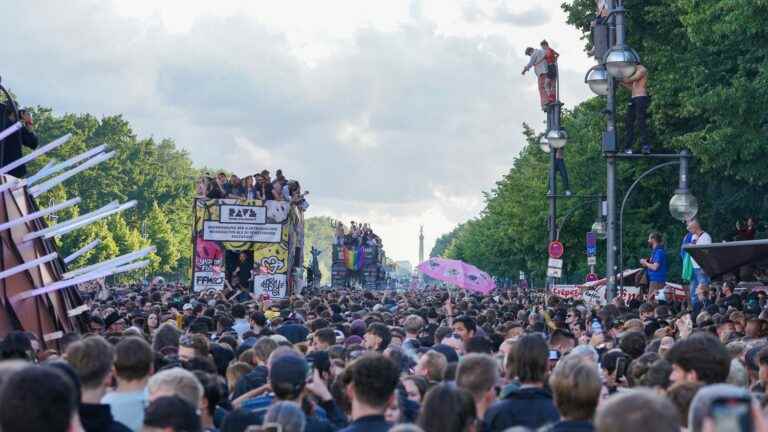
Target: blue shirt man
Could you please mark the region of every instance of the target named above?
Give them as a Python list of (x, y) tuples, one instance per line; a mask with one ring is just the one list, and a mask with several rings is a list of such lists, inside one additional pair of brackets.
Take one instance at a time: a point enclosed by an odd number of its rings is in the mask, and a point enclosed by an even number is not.
[(658, 232), (652, 232), (648, 238), (648, 243), (651, 248), (651, 255), (649, 259), (640, 259), (640, 265), (647, 269), (649, 287), (648, 300), (651, 301), (656, 298), (656, 292), (665, 289), (668, 267), (666, 252), (663, 246), (663, 236)]

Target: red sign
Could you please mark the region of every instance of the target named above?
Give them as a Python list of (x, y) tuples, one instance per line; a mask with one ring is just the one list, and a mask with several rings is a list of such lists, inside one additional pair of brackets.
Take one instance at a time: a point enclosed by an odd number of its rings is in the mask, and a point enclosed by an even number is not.
[(562, 257), (564, 253), (564, 247), (562, 243), (558, 240), (554, 240), (549, 244), (548, 251), (550, 258), (558, 259)]
[(581, 290), (575, 285), (554, 285), (551, 291), (553, 295), (562, 298), (581, 298)]
[(598, 275), (594, 273), (588, 273), (586, 277), (586, 282), (593, 282), (598, 280)]

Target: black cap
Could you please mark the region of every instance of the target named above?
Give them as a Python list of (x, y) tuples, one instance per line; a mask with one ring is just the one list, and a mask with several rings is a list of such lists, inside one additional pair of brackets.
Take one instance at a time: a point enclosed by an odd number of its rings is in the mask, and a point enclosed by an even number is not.
[(105, 319), (104, 321), (104, 325), (105, 329), (107, 329), (112, 325), (119, 321), (121, 318), (119, 314), (115, 311), (114, 311), (108, 315)]
[(156, 399), (150, 403), (145, 412), (144, 419), (144, 426), (160, 428), (165, 428), (169, 427), (176, 431), (195, 432), (202, 432), (200, 420), (195, 410), (190, 403), (177, 396), (164, 396)]
[(446, 357), (448, 363), (453, 363), (459, 361), (459, 357), (455, 349), (448, 345), (444, 344), (435, 344), (431, 349), (438, 352), (442, 354)]
[(299, 355), (287, 354), (278, 357), (272, 361), (269, 371), (269, 377), (270, 383), (274, 386), (284, 384), (295, 388), (299, 388), (305, 384), (307, 378), (307, 374), (309, 369), (307, 361)]

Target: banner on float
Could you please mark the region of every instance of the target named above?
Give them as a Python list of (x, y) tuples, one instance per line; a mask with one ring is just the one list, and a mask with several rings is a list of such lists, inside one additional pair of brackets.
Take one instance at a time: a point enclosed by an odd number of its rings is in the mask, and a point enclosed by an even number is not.
[[(193, 277), (193, 287), (196, 292), (211, 289), (222, 289), (225, 284), (227, 251), (252, 253), (255, 277), (268, 278), (275, 275), (286, 275), (289, 270), (289, 240), (291, 231), (294, 225), (294, 218), (290, 217), (291, 208), (289, 202), (236, 199), (206, 199), (198, 198), (195, 202), (194, 213), (195, 221), (194, 225), (195, 245)], [(266, 285), (274, 285), (281, 280), (288, 281), (286, 277), (273, 280)], [(251, 283), (255, 285), (255, 279), (251, 279)]]
[(219, 290), (223, 289), (225, 276), (224, 271), (224, 250), (219, 243), (211, 241), (207, 241), (200, 237), (196, 238), (193, 278), (193, 283), (194, 291), (198, 292), (212, 289)]
[(287, 274), (271, 274), (267, 275), (258, 275), (254, 276), (254, 294), (260, 299), (262, 295), (267, 294), (269, 298), (276, 299), (283, 299), (287, 298)]
[(230, 224), (266, 224), (267, 215), (267, 211), (266, 207), (262, 207), (239, 205), (220, 205), (220, 222)]
[(282, 224), (262, 224), (242, 223), (226, 223), (210, 221), (205, 221), (203, 225), (203, 239), (211, 241), (235, 242), (274, 243), (281, 242)]

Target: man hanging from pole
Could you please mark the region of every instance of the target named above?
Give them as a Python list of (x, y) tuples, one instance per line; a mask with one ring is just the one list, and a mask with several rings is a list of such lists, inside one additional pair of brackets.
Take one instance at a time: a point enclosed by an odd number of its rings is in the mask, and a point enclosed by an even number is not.
[(569, 179), (565, 163), (564, 156), (564, 148), (560, 148), (556, 150), (555, 158), (555, 162), (554, 169), (556, 174), (559, 173), (562, 179), (564, 188), (564, 194), (567, 196), (571, 196), (572, 194), (570, 187)]
[(625, 126), (626, 130), (625, 143), (625, 153), (632, 155), (635, 139), (636, 130), (639, 136), (642, 154), (651, 154), (651, 147), (648, 140), (647, 129), (647, 113), (650, 101), (646, 86), (648, 73), (646, 68), (642, 65), (637, 65), (635, 73), (631, 76), (622, 82), (623, 86), (631, 91), (631, 97), (626, 116)]

